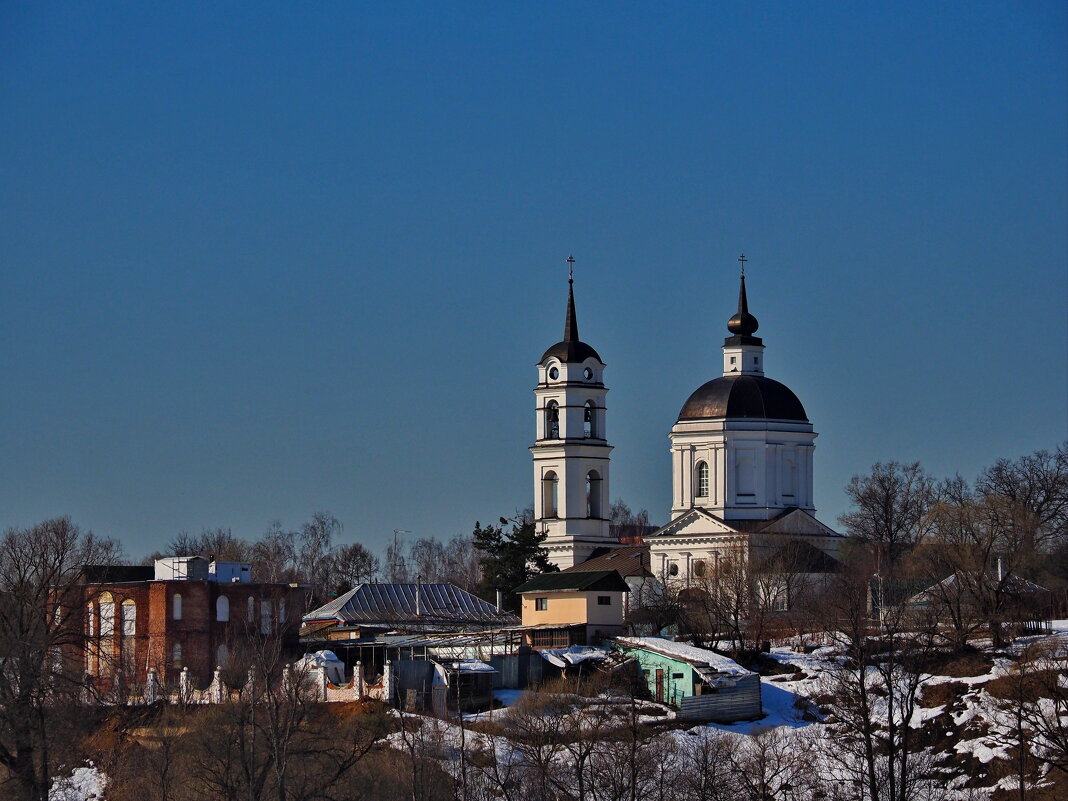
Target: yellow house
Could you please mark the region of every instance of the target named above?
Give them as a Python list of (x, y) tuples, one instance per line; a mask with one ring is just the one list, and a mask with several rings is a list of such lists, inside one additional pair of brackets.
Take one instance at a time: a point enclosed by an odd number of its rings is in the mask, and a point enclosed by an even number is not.
[(629, 586), (616, 570), (586, 571), (568, 571), (538, 575), (514, 591), (522, 597), (522, 624), (528, 631), (527, 641), (534, 648), (553, 648), (596, 644), (605, 638), (622, 634), (624, 630), (624, 616)]

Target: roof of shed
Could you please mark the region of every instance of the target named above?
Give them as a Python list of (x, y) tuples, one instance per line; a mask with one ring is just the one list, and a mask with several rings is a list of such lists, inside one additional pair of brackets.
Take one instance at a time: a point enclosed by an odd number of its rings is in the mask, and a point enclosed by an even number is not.
[(696, 668), (706, 667), (717, 673), (733, 675), (750, 675), (752, 672), (742, 667), (738, 663), (723, 655), (685, 643), (672, 641), (661, 637), (616, 637), (615, 641), (626, 647), (636, 648), (653, 652), (689, 663)]

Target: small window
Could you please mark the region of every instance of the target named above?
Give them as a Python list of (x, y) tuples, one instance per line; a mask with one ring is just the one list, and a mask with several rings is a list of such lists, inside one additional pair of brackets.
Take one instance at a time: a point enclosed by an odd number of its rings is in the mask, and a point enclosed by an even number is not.
[(693, 562), (692, 570), (694, 576), (699, 578), (705, 576), (706, 572), (706, 563), (702, 560), (697, 560)]
[(759, 358), (758, 356), (754, 356), (753, 361), (754, 365), (759, 365)]
[(731, 358), (730, 356), (730, 362), (731, 366), (736, 365), (737, 361), (736, 357), (732, 356)]
[(590, 438), (595, 437), (595, 408), (592, 400), (586, 402), (584, 409), (584, 438)]
[(698, 463), (696, 472), (697, 482), (697, 487), (696, 496), (699, 498), (707, 498), (709, 494), (709, 467), (707, 462), (702, 461)]
[(556, 380), (559, 376), (559, 371), (557, 367), (552, 367), (549, 371), (549, 378), (552, 380)]
[(172, 619), (177, 621), (182, 619), (182, 597), (180, 593), (175, 593), (172, 598)]
[(672, 679), (680, 679), (684, 678), (684, 674), (682, 673), (672, 673), (671, 676)]
[(227, 596), (221, 595), (217, 598), (216, 607), (216, 616), (218, 622), (225, 622), (229, 621), (229, 602)]
[(250, 624), (254, 621), (255, 611), (255, 603), (254, 598), (250, 597), (247, 600), (247, 620)]
[(586, 380), (591, 380), (593, 377), (593, 372), (591, 368), (587, 367), (583, 371), (583, 375)]
[(675, 562), (671, 562), (669, 566), (668, 573), (671, 576), (677, 576), (679, 573), (679, 565)]
[(548, 607), (548, 598), (543, 597), (541, 598), (535, 598), (535, 611), (547, 611)]
[(272, 603), (268, 598), (260, 601), (261, 615), (261, 633), (265, 635), (271, 634), (273, 621), (272, 608)]
[(611, 596), (597, 596), (597, 605), (602, 606), (611, 605)]
[(182, 647), (180, 643), (175, 643), (172, 650), (172, 666), (175, 668), (179, 668), (183, 667)]

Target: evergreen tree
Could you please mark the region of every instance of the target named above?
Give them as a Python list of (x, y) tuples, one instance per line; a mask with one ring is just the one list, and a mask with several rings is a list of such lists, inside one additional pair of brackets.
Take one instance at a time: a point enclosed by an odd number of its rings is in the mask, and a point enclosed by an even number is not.
[(487, 600), (494, 599), (496, 590), (501, 590), (504, 595), (504, 608), (517, 613), (520, 599), (512, 593), (514, 589), (538, 574), (557, 571), (557, 567), (549, 562), (547, 550), (542, 546), (547, 534), (537, 532), (533, 521), (521, 517), (511, 520), (501, 517), (499, 525), (488, 525), (484, 527), (477, 521), (472, 535), (476, 547), (481, 554), (482, 579), (478, 593)]

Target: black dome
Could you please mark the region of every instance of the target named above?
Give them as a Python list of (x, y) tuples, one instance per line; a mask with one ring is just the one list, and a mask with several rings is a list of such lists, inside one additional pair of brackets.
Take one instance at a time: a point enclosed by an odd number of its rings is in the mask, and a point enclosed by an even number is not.
[(801, 402), (791, 390), (782, 383), (762, 376), (750, 375), (732, 375), (717, 378), (708, 382), (693, 392), (680, 411), (679, 420), (718, 418), (735, 418), (768, 419), (808, 422), (808, 418)]
[(591, 346), (581, 341), (574, 340), (560, 342), (550, 347), (543, 355), (539, 363), (543, 363), (553, 356), (563, 363), (580, 363), (591, 357), (601, 362), (599, 355)]

